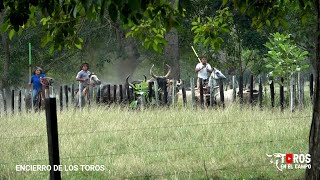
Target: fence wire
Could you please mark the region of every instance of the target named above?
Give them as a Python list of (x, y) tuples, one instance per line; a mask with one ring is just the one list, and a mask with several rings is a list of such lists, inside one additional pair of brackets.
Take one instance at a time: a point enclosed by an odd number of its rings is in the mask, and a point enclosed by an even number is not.
[[(293, 138), (289, 139), (276, 140), (262, 141), (249, 142), (235, 143), (228, 143), (215, 145), (197, 146), (193, 147), (175, 148), (159, 150), (160, 149), (155, 150), (141, 151), (132, 152), (118, 153), (98, 154), (87, 155), (79, 156), (72, 156), (60, 157), (60, 159), (77, 159), (101, 157), (112, 156), (132, 155), (140, 154), (159, 153), (175, 151), (184, 150), (188, 150), (203, 149), (217, 147), (230, 146), (234, 146), (253, 145), (258, 145), (267, 143), (284, 142), (306, 140), (308, 139), (302, 138)], [(16, 162), (18, 161), (10, 162), (0, 162), (0, 164), (9, 164), (26, 162), (41, 161), (46, 161), (49, 159), (37, 159), (35, 160), (28, 160), (22, 161)]]
[(207, 178), (210, 179), (208, 176), (211, 176), (206, 173), (210, 172), (223, 171), (229, 170), (227, 171), (237, 171), (245, 169), (249, 169), (265, 167), (271, 167), (275, 165), (273, 164), (267, 164), (269, 165), (263, 164), (254, 164), (250, 166), (228, 167), (227, 167), (215, 169), (206, 169), (195, 171), (184, 171), (172, 172), (161, 174), (148, 174), (142, 175), (126, 176), (122, 176), (121, 180), (122, 179), (130, 179), (143, 178), (158, 177), (169, 176), (173, 176), (183, 174), (193, 174), (202, 173), (206, 174)]
[[(209, 126), (216, 125), (231, 124), (238, 123), (242, 123), (261, 122), (268, 121), (283, 120), (298, 119), (302, 120), (305, 118), (310, 118), (313, 116), (303, 116), (301, 117), (292, 117), (280, 118), (276, 118), (253, 120), (232, 121), (216, 122), (210, 122), (198, 123), (188, 124), (169, 126), (165, 126), (155, 127), (157, 126), (151, 127), (138, 128), (126, 129), (117, 129), (113, 130), (97, 131), (77, 132), (75, 132), (59, 133), (59, 136), (74, 135), (93, 134), (120, 132), (124, 132), (141, 131), (149, 130), (162, 129), (169, 129), (174, 128), (191, 127), (202, 126), (211, 125)], [(12, 137), (1, 137), (0, 140), (5, 139), (15, 139), (30, 138), (47, 137), (47, 135), (36, 135), (26, 136), (22, 136), (6, 135)]]

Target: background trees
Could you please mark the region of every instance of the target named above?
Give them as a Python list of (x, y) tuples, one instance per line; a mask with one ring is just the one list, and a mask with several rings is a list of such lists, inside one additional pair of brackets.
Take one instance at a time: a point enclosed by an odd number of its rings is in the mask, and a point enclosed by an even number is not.
[[(319, 1), (311, 0), (255, 1), (236, 0), (232, 1), (226, 0), (217, 1), (201, 0), (181, 0), (175, 5), (175, 1), (157, 0), (125, 0), (121, 1), (109, 0), (54, 0), (50, 1), (44, 0), (5, 0), (0, 1), (1, 45), (1, 88), (12, 86), (19, 86), (26, 83), (28, 75), (27, 64), (27, 45), (30, 41), (33, 45), (33, 64), (44, 66), (48, 71), (48, 75), (53, 76), (61, 83), (71, 82), (81, 62), (89, 62), (95, 70), (102, 74), (106, 74), (104, 81), (123, 82), (126, 75), (131, 74), (141, 75), (148, 74), (148, 68), (153, 63), (158, 64), (158, 68), (163, 70), (163, 61), (170, 62), (175, 68), (175, 73), (181, 69), (181, 73), (173, 74), (175, 78), (185, 78), (191, 75), (194, 76), (193, 69), (197, 62), (190, 48), (191, 42), (199, 42), (196, 47), (200, 54), (206, 53), (210, 58), (211, 64), (222, 67), (218, 68), (231, 74), (239, 73), (239, 85), (243, 80), (243, 73), (247, 69), (254, 73), (263, 72), (265, 67), (262, 60), (266, 50), (263, 45), (270, 33), (278, 32), (291, 34), (298, 46), (310, 52), (309, 60), (313, 66), (316, 77), (316, 89), (314, 99), (313, 119), (310, 134), (310, 152), (313, 158), (312, 170), (307, 171), (307, 178), (319, 178), (319, 168), (320, 150), (319, 146), (320, 134), (320, 84), (319, 80), (320, 74), (320, 34), (320, 9)], [(167, 56), (163, 56), (163, 47), (169, 43), (165, 52)], [(173, 40), (173, 44), (168, 40)]]

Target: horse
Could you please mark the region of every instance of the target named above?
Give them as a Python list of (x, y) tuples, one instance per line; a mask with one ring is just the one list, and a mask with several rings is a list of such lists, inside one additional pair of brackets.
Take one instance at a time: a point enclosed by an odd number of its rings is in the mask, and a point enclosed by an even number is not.
[[(100, 79), (98, 78), (96, 74), (92, 73), (89, 75), (89, 79), (87, 80), (87, 84), (90, 85), (86, 87), (82, 90), (81, 99), (81, 107), (84, 107), (85, 105), (85, 97), (87, 96), (89, 89), (90, 86), (93, 87), (97, 85), (100, 85), (101, 83)], [(79, 92), (79, 88), (77, 88), (76, 87), (75, 92), (76, 95), (74, 100), (75, 106), (75, 107), (79, 107), (80, 106), (79, 103), (79, 98), (80, 100), (79, 95), (80, 95)], [(90, 100), (90, 97), (88, 97), (88, 100)], [(92, 89), (91, 87), (90, 89)]]
[(50, 77), (43, 77), (45, 78), (40, 78), (40, 82), (42, 85), (42, 90), (39, 89), (38, 92), (38, 96), (32, 101), (32, 94), (31, 92), (26, 95), (25, 99), (26, 105), (26, 109), (29, 110), (32, 108), (32, 102), (33, 104), (34, 110), (37, 111), (40, 109), (44, 109), (45, 107), (45, 97), (48, 97), (49, 87), (51, 87), (54, 82), (54, 79)]
[[(203, 90), (204, 100), (208, 106), (210, 103), (210, 88), (215, 88), (214, 89), (215, 91), (214, 97), (216, 97), (219, 93), (219, 89), (218, 80), (226, 78), (223, 73), (219, 70), (215, 68), (213, 68), (213, 70), (211, 74), (210, 75), (209, 79), (208, 84), (203, 84)], [(196, 89), (195, 92), (196, 101), (200, 102), (200, 89)], [(213, 83), (214, 87), (211, 87), (211, 86), (210, 82), (213, 81)]]

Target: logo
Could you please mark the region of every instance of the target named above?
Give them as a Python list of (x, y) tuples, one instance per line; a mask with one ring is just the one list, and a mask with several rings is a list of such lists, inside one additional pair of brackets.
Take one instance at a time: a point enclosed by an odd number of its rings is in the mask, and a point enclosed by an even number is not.
[(310, 165), (311, 159), (311, 155), (309, 154), (290, 154), (278, 153), (274, 153), (270, 155), (269, 154), (265, 154), (270, 158), (270, 163), (273, 164), (275, 164), (276, 168), (280, 171), (282, 171), (285, 169), (311, 169), (311, 163)]
[(293, 162), (293, 154), (286, 154), (286, 163), (288, 164), (292, 164)]

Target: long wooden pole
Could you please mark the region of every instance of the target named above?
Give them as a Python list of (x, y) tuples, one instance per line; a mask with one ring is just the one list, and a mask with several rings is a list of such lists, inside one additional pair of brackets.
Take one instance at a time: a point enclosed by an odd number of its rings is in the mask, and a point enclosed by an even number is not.
[(194, 50), (193, 51), (195, 54), (200, 63), (201, 63), (201, 61), (199, 57), (198, 56), (198, 55), (193, 46), (190, 47)]

